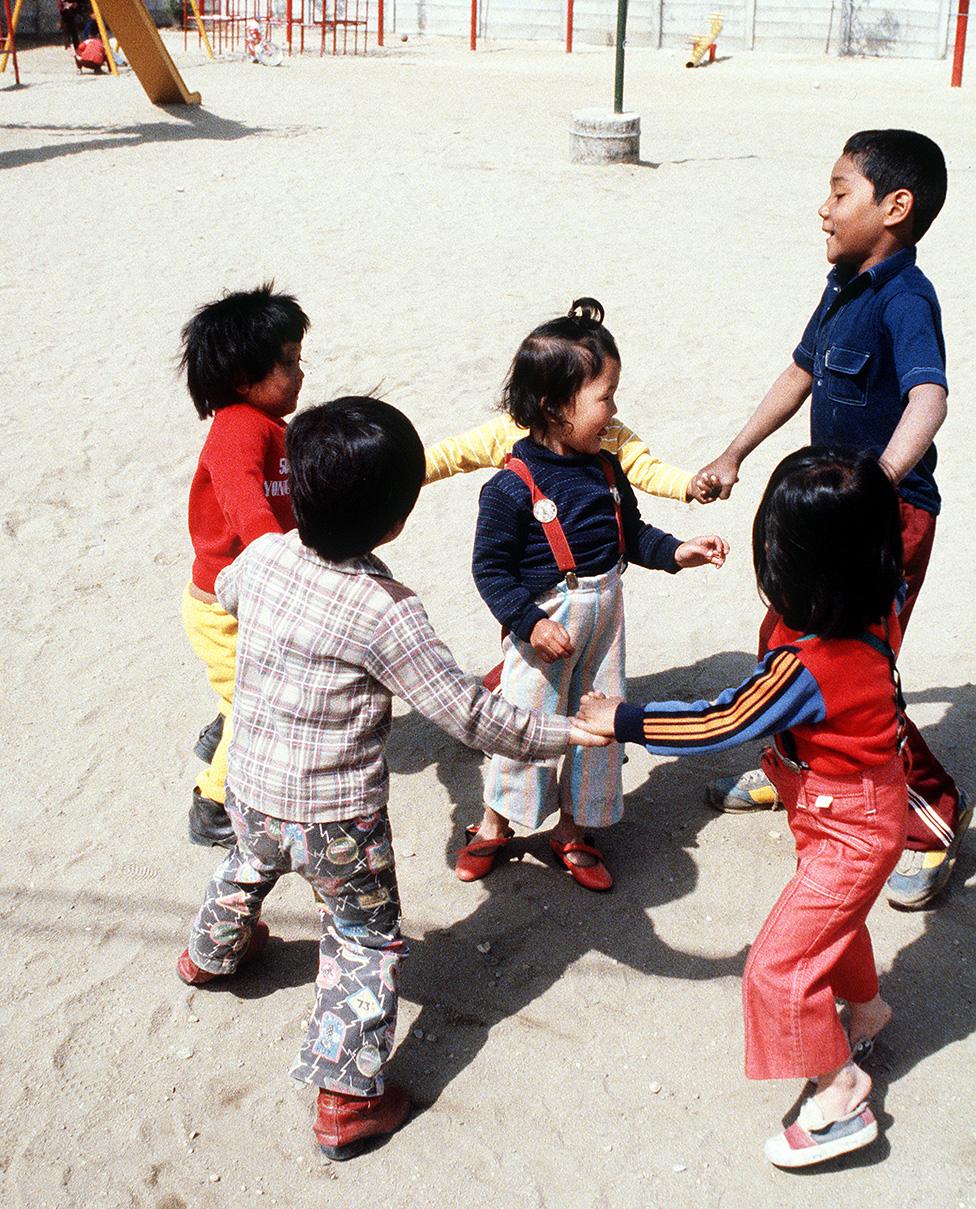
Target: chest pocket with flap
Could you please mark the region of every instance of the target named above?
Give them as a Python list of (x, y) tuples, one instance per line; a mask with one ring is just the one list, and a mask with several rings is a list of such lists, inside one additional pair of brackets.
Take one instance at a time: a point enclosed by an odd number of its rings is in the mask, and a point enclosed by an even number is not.
[(867, 401), (867, 370), (870, 354), (838, 346), (833, 346), (827, 350), (824, 364), (827, 380), (827, 391), (829, 399), (853, 406), (865, 406)]

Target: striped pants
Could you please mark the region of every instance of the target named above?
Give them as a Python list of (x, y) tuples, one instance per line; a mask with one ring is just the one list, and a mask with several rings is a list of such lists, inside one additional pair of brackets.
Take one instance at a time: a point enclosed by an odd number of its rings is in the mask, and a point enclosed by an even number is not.
[[(594, 689), (613, 696), (625, 695), (623, 596), (618, 567), (600, 576), (579, 578), (577, 589), (569, 589), (564, 581), (538, 598), (537, 606), (569, 632), (575, 649), (571, 656), (546, 665), (528, 644), (508, 634), (503, 643), (504, 662), (500, 692), (512, 704), (553, 714), (574, 714), (584, 693)], [(576, 822), (583, 827), (602, 827), (618, 822), (623, 812), (621, 777), (622, 746), (616, 744), (603, 748), (570, 748), (559, 771), (558, 758), (529, 764), (498, 756), (492, 757), (485, 783), (485, 804), (509, 820), (533, 829), (558, 808), (572, 813)]]

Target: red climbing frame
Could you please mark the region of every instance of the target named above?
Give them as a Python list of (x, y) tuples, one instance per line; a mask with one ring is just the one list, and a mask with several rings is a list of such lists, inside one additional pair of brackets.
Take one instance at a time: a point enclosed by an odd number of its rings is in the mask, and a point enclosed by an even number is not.
[[(243, 38), (248, 21), (257, 21), (265, 38), (281, 43), (288, 54), (305, 52), (306, 31), (318, 34), (319, 54), (359, 54), (367, 51), (369, 0), (197, 0), (201, 19), (208, 30), (215, 53), (237, 53), (243, 50)], [(190, 4), (184, 0), (184, 43), (196, 27)]]

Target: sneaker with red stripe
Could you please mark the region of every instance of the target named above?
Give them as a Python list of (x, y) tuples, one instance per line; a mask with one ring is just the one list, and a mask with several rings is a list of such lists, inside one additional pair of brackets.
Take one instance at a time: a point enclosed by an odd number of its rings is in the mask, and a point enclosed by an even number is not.
[(784, 1168), (795, 1168), (817, 1164), (864, 1147), (875, 1141), (878, 1135), (877, 1121), (866, 1101), (841, 1120), (826, 1122), (816, 1100), (809, 1098), (802, 1106), (797, 1121), (781, 1133), (767, 1140), (764, 1149), (765, 1156), (774, 1165)]

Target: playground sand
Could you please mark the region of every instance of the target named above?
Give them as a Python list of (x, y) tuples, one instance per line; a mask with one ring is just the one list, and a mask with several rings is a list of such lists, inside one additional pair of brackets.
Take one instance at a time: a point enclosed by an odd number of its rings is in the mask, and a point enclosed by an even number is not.
[[(569, 59), (554, 46), (405, 44), (365, 59), (292, 59), (278, 69), (206, 60), (171, 34), (167, 40), (203, 111), (155, 110), (132, 78), (78, 78), (59, 47), (22, 52), (23, 88), (0, 92), (0, 204), (8, 227), (2, 280), (5, 515), (0, 550), (7, 592), (2, 699), (5, 855), (1, 904), (6, 975), (0, 1123), (0, 1205), (221, 1209), (232, 1206), (526, 1206), (690, 1209), (874, 1204), (929, 1209), (976, 1207), (972, 1106), (976, 842), (964, 845), (953, 890), (936, 912), (902, 916), (880, 905), (871, 917), (884, 990), (897, 1011), (874, 1066), (883, 1142), (804, 1181), (766, 1167), (759, 1151), (801, 1087), (744, 1082), (738, 984), (744, 953), (792, 866), (783, 816), (715, 817), (701, 801), (708, 776), (748, 766), (749, 757), (678, 764), (630, 753), (626, 821), (603, 839), (618, 885), (609, 897), (587, 896), (548, 864), (544, 836), (529, 837), (483, 885), (458, 884), (450, 856), (479, 808), (482, 761), (400, 706), (389, 753), (405, 930), (411, 940), (393, 1070), (422, 1108), (398, 1137), (348, 1166), (320, 1162), (309, 1133), (313, 1094), (286, 1076), (310, 1008), (318, 922), (305, 886), (284, 881), (265, 910), (274, 938), (265, 958), (225, 987), (195, 991), (178, 982), (173, 965), (217, 854), (187, 845), (183, 826), (196, 766), (189, 747), (214, 707), (180, 630), (178, 602), (189, 566), (184, 497), (204, 432), (175, 374), (179, 327), (197, 304), (268, 277), (297, 294), (311, 316), (303, 404), (376, 387), (431, 440), (487, 418), (517, 341), (583, 292), (601, 298), (624, 357), (619, 411), (662, 457), (695, 468), (722, 448), (791, 353), (827, 272), (816, 209), (845, 134), (865, 125), (918, 125), (943, 142), (950, 162), (950, 201), (920, 251), (943, 302), (953, 392), (939, 460), (946, 508), (927, 585), (901, 663), (913, 713), (964, 785), (974, 786), (972, 622), (975, 579), (969, 497), (973, 446), (976, 151), (972, 85), (950, 93), (947, 63), (796, 59), (738, 52), (706, 71), (686, 72), (681, 51), (627, 53), (627, 103), (642, 114), (644, 164), (604, 170), (568, 163), (569, 112), (611, 99), (612, 52), (588, 46)], [(726, 569), (626, 576), (633, 695), (709, 695), (748, 669), (760, 613), (750, 573), (749, 523), (770, 466), (806, 436), (799, 417), (754, 454), (731, 501), (705, 510), (643, 499), (644, 516), (685, 536), (717, 529), (733, 543)], [(496, 661), (497, 629), (471, 586), (468, 561), (481, 475), (425, 489), (405, 534), (384, 556), (417, 592), (462, 664), (479, 673)]]

